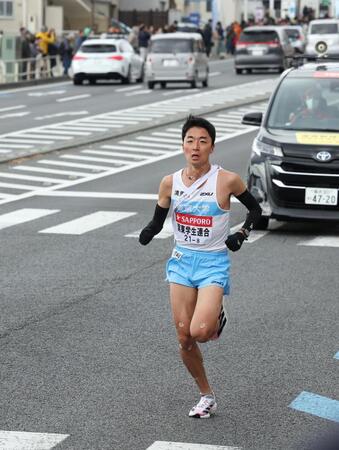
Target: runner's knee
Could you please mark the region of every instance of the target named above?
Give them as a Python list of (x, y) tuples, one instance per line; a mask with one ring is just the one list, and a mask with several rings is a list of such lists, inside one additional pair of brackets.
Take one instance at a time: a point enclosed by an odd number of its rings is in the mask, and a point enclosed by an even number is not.
[(194, 340), (189, 336), (179, 336), (178, 341), (179, 339), (179, 346), (180, 350), (185, 351), (191, 351), (194, 343)]
[(209, 341), (211, 337), (215, 332), (215, 327), (212, 327), (208, 324), (204, 322), (200, 322), (197, 326), (191, 327), (191, 335), (194, 340), (200, 343), (203, 343)]

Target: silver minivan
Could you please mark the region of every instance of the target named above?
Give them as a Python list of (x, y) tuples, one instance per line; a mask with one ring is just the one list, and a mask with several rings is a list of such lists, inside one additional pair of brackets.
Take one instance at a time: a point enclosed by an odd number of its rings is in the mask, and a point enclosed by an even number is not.
[(311, 21), (309, 25), (307, 37), (306, 54), (313, 56), (324, 54), (335, 56), (339, 56), (339, 20), (335, 19), (320, 19)]
[(208, 59), (202, 37), (199, 33), (177, 32), (152, 35), (150, 40), (147, 58), (145, 64), (145, 79), (149, 89), (153, 89), (155, 84), (158, 83), (165, 89), (167, 83), (189, 82), (192, 88), (196, 87), (198, 82), (201, 82), (203, 87), (208, 87), (209, 68)]

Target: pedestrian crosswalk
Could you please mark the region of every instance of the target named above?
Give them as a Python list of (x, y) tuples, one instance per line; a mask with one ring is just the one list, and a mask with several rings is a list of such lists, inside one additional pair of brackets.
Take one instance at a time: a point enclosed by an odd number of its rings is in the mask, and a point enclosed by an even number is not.
[[(75, 150), (71, 150), (56, 154), (49, 154), (39, 159), (22, 161), (14, 165), (1, 165), (0, 170), (0, 204), (9, 202), (23, 194), (27, 195), (29, 191), (33, 192), (47, 190), (54, 190), (75, 184), (83, 183), (93, 178), (96, 174), (101, 177), (110, 175), (143, 165), (150, 164), (161, 159), (169, 158), (181, 153), (181, 128), (172, 125), (149, 130), (137, 135), (107, 141)], [(254, 131), (252, 127), (241, 124), (241, 118), (244, 113), (254, 111), (265, 111), (266, 105), (263, 101), (249, 106), (226, 110), (224, 112), (208, 115), (208, 119), (215, 123), (217, 131), (216, 143)], [(90, 133), (90, 127), (83, 125), (74, 132), (84, 134)], [(68, 135), (56, 137), (68, 139)], [(50, 135), (44, 134), (47, 140)]]
[[(6, 229), (26, 224), (50, 216), (53, 218), (54, 225), (47, 227), (34, 227), (34, 233), (49, 235), (66, 235), (80, 236), (104, 228), (106, 229), (116, 223), (127, 220), (133, 216), (138, 216), (138, 212), (132, 211), (101, 210), (82, 215), (75, 215), (71, 220), (63, 221), (62, 218), (63, 211), (59, 209), (29, 208), (21, 208), (0, 215), (0, 231)], [(300, 246), (308, 246), (311, 241), (313, 246), (318, 247), (323, 246), (337, 248), (339, 247), (339, 234), (328, 237), (319, 235), (317, 236), (308, 235), (306, 240), (297, 235), (300, 242), (296, 243)], [(277, 225), (269, 230), (262, 231), (258, 230), (253, 230), (249, 238), (245, 242), (246, 246), (253, 244), (267, 236), (274, 236), (274, 231), (277, 230)], [(162, 230), (154, 239), (156, 240), (173, 239), (173, 232), (170, 219), (167, 219)], [(121, 237), (137, 239), (144, 224), (139, 221), (141, 226), (134, 231), (124, 234), (124, 231), (121, 232)], [(149, 199), (153, 200), (157, 197), (140, 193), (138, 198), (146, 200)], [(241, 223), (232, 227), (230, 231), (232, 233), (236, 232), (241, 226)], [(131, 194), (120, 194), (120, 198), (132, 198)], [(118, 194), (112, 194), (112, 198), (118, 198)]]
[(25, 129), (0, 135), (0, 154), (23, 150), (33, 153), (48, 148), (56, 148), (63, 141), (70, 143), (80, 138), (91, 137), (99, 133), (111, 133), (115, 130), (123, 130), (128, 126), (134, 126), (142, 124), (152, 125), (155, 120), (164, 119), (172, 120), (180, 113), (194, 112), (229, 106), (238, 102), (250, 102), (270, 95), (276, 82), (274, 78), (263, 80), (204, 92), (196, 91), (190, 91), (189, 95), (167, 99), (162, 101), (117, 111), (108, 112), (88, 117), (84, 117), (62, 122)]

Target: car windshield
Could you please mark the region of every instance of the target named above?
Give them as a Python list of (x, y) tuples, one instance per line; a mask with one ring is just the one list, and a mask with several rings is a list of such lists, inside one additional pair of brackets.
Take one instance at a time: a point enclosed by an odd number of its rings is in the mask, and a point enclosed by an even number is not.
[(150, 52), (155, 53), (192, 53), (193, 49), (193, 43), (191, 39), (158, 39), (151, 42)]
[(257, 30), (259, 31), (246, 31), (241, 34), (239, 42), (256, 43), (275, 42), (279, 42), (279, 38), (277, 33), (274, 31)]
[(318, 75), (326, 74), (326, 77), (300, 78), (287, 78), (281, 84), (277, 92), (270, 110), (267, 124), (268, 128), (289, 130), (326, 131), (339, 131), (339, 73), (333, 73), (333, 79), (330, 73), (323, 72)]
[(335, 23), (323, 23), (321, 24), (313, 24), (311, 27), (310, 35), (311, 34), (334, 34), (338, 33), (338, 25)]
[(117, 51), (117, 49), (115, 45), (109, 44), (89, 44), (85, 45), (82, 45), (80, 49), (81, 52), (86, 53), (113, 53)]

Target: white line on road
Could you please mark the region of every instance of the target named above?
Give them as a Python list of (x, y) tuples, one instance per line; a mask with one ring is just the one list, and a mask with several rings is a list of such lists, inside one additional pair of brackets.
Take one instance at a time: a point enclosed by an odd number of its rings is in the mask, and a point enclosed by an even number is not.
[(109, 170), (110, 169), (106, 166), (101, 166), (89, 164), (74, 163), (66, 162), (60, 160), (56, 161), (52, 160), (39, 160), (38, 162), (39, 164), (54, 165), (62, 166), (67, 167), (71, 167), (85, 169), (89, 169), (93, 171), (93, 172), (97, 172), (100, 171), (100, 172)]
[(148, 153), (155, 154), (159, 154), (166, 153), (166, 151), (159, 150), (155, 150), (140, 148), (138, 148), (134, 146), (114, 145), (102, 145), (101, 148), (105, 149), (122, 150), (128, 152), (130, 151), (135, 152)]
[(31, 191), (35, 190), (38, 188), (37, 186), (16, 184), (12, 183), (4, 183), (0, 182), (0, 187), (3, 187), (11, 189), (17, 189)]
[(62, 224), (39, 231), (39, 233), (65, 234), (76, 235), (81, 235), (88, 232), (127, 218), (136, 214), (135, 212), (106, 211), (98, 211), (96, 212)]
[(22, 117), (31, 114), (31, 113), (27, 111), (28, 112), (23, 112), (11, 113), (5, 114), (0, 116), (0, 119), (5, 119), (9, 118)]
[(24, 208), (12, 212), (0, 215), (0, 229), (4, 229), (9, 227), (30, 221), (52, 214), (59, 212), (59, 210), (42, 209), (28, 208)]
[(66, 116), (70, 116), (85, 115), (90, 113), (87, 111), (79, 111), (71, 112), (64, 111), (66, 112), (57, 113), (49, 115), (41, 116), (35, 118), (34, 120), (44, 120), (52, 118), (54, 118)]
[(0, 172), (0, 177), (7, 178), (25, 180), (41, 182), (56, 183), (62, 183), (66, 181), (65, 179), (59, 179), (44, 177), (38, 177), (26, 175), (22, 175), (14, 173)]
[(133, 86), (131, 87), (127, 87), (115, 89), (114, 92), (124, 92), (140, 89), (143, 87), (141, 86)]
[(221, 74), (221, 72), (210, 72), (209, 75), (209, 77), (213, 77), (217, 76)]
[(128, 153), (130, 154), (126, 154), (122, 152), (105, 151), (97, 150), (82, 150), (81, 153), (97, 155), (110, 156), (114, 156), (123, 157), (121, 158), (127, 157), (133, 159), (142, 160), (146, 158), (148, 156), (142, 155), (144, 156)]
[(20, 144), (4, 143), (0, 143), (0, 148), (4, 148), (3, 147), (7, 149), (7, 148), (14, 149), (18, 148), (19, 149), (28, 149), (33, 147), (33, 145)]
[(30, 172), (47, 173), (72, 176), (75, 176), (82, 177), (90, 175), (90, 172), (81, 172), (65, 170), (51, 169), (49, 169), (41, 167), (18, 165), (19, 166), (15, 166), (11, 169), (16, 170), (26, 171)]
[(36, 92), (26, 94), (29, 96), (33, 96), (37, 97), (53, 95), (60, 95), (65, 93), (67, 91), (65, 90), (59, 90), (58, 91), (54, 91)]
[(91, 94), (81, 94), (83, 95), (79, 95), (70, 97), (65, 97), (55, 100), (58, 102), (65, 102), (69, 101), (82, 99), (86, 98), (91, 97)]
[(15, 106), (2, 108), (1, 107), (0, 112), (10, 111), (20, 109), (28, 107), (25, 105), (19, 105)]
[(20, 431), (4, 431), (0, 430), (0, 449), (7, 450), (49, 450), (53, 448), (58, 444), (67, 438), (69, 435), (65, 434), (45, 433), (22, 432)]
[(149, 447), (145, 450), (241, 450), (241, 448), (239, 447), (221, 446), (201, 444), (183, 443), (178, 442), (156, 441)]
[(152, 90), (147, 89), (145, 90), (140, 91), (124, 94), (127, 96), (133, 96), (137, 95), (148, 94), (152, 92)]
[[(105, 158), (99, 158), (86, 156), (76, 155), (61, 155), (60, 158), (63, 158), (73, 160), (91, 161), (98, 162), (113, 164), (121, 165), (124, 164), (130, 164), (134, 162), (130, 161), (120, 160)], [(108, 170), (111, 167), (107, 167)]]
[(121, 140), (123, 141), (119, 141), (119, 143), (124, 144), (136, 146), (141, 147), (152, 147), (160, 149), (158, 151), (163, 153), (167, 153), (167, 150), (171, 149), (176, 150), (178, 149), (178, 145), (174, 145), (168, 144), (165, 145), (166, 151), (162, 150), (160, 150), (164, 148), (164, 145), (159, 144), (161, 143), (154, 144), (156, 143), (146, 142), (148, 143), (143, 142), (139, 142), (126, 140)]
[(339, 236), (333, 236), (319, 236), (318, 237), (303, 241), (298, 243), (298, 245), (307, 246), (312, 246), (333, 247), (339, 247)]
[(150, 194), (128, 193), (122, 193), (100, 192), (76, 191), (50, 191), (46, 192), (41, 193), (42, 196), (61, 197), (73, 197), (92, 198), (96, 198), (103, 199), (101, 198), (116, 199), (121, 199), (144, 200), (149, 200), (156, 201), (158, 198), (158, 194)]
[(164, 138), (160, 138), (145, 136), (139, 136), (135, 139), (145, 141), (151, 140), (149, 141), (159, 142), (160, 144), (163, 143), (166, 145), (166, 143), (176, 144), (176, 142), (179, 146), (181, 144), (181, 140), (178, 138), (179, 139), (174, 138), (172, 139)]

